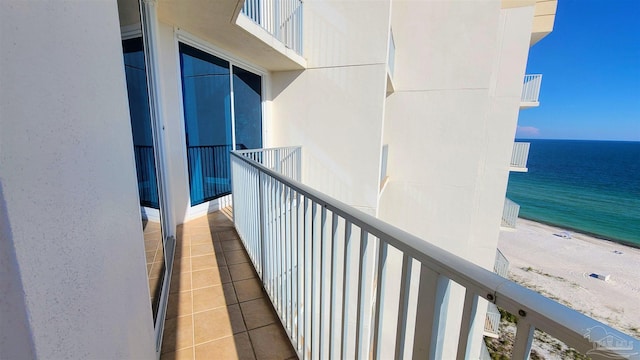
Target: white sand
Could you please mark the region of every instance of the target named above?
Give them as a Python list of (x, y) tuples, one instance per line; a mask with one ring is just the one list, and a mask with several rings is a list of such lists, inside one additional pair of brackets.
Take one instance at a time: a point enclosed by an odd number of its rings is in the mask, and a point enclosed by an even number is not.
[[(501, 232), (498, 247), (510, 262), (509, 278), (539, 292), (600, 321), (635, 337), (640, 337), (640, 249), (633, 248), (582, 234), (571, 232), (573, 238), (567, 239), (553, 235), (566, 230), (518, 218), (517, 232)], [(592, 273), (610, 275), (609, 282), (590, 277)]]

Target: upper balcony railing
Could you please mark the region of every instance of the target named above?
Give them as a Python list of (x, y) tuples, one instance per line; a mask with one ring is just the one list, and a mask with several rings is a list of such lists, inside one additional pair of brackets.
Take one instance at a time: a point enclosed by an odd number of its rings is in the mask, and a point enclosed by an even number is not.
[(489, 302), (488, 304), (486, 316), (485, 321), (484, 332), (484, 336), (486, 336), (494, 338), (498, 338), (500, 334), (500, 330), (499, 326), (500, 326), (501, 315), (497, 307), (494, 303)]
[(521, 107), (535, 107), (539, 105), (539, 96), (542, 77), (542, 74), (533, 74), (529, 75), (525, 75), (524, 80), (521, 97)]
[(535, 329), (539, 329), (592, 358), (607, 358), (613, 355), (623, 356), (639, 350), (640, 341), (532, 291), (388, 224), (353, 208), (267, 167), (240, 152), (233, 152), (231, 156), (234, 220), (239, 234), (259, 277), (300, 359), (349, 358), (435, 358), (443, 345), (439, 340), (447, 318), (446, 300), (450, 293), (444, 290), (453, 283), (463, 286), (465, 292), (456, 347), (458, 360), (468, 358), (476, 314), (480, 310), (479, 299), (484, 298), (517, 317), (517, 331), (511, 357), (515, 359), (528, 359)]
[(302, 56), (303, 42), (303, 4), (301, 0), (246, 0), (242, 9), (243, 14), (251, 19), (289, 48)]
[(509, 261), (499, 249), (496, 249), (496, 258), (494, 264), (494, 272), (504, 278), (507, 278), (508, 276)]
[(516, 222), (518, 217), (520, 206), (516, 203), (505, 197), (502, 219), (502, 227), (510, 229), (516, 229)]
[[(487, 336), (496, 338), (499, 337), (499, 328), (501, 316), (498, 309), (494, 304), (490, 302), (488, 306), (485, 323), (484, 331), (484, 335)], [(507, 278), (508, 272), (509, 262), (499, 249), (496, 249), (496, 256), (494, 264), (494, 272), (504, 278)]]
[(530, 145), (530, 143), (524, 142), (515, 142), (513, 146), (512, 155), (510, 166), (510, 171), (515, 171), (524, 172), (528, 171), (527, 167), (527, 163)]

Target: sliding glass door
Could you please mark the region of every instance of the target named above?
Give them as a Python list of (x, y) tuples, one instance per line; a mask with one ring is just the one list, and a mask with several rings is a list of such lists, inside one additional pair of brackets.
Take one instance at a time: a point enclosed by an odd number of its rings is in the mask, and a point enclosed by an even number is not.
[(238, 67), (233, 66), (233, 87), (234, 109), (235, 131), (235, 143), (237, 149), (253, 149), (262, 148), (262, 97), (261, 86), (262, 80), (260, 76)]
[(131, 122), (138, 183), (138, 187), (141, 205), (147, 207), (157, 209), (159, 208), (153, 144), (145, 68), (145, 60), (143, 50), (142, 38), (139, 37), (123, 41), (124, 60), (130, 109)]
[(230, 194), (230, 151), (234, 149), (262, 148), (262, 81), (260, 76), (238, 67), (225, 60), (180, 42), (179, 46), (181, 71), (187, 154), (191, 203), (192, 206)]
[(144, 240), (150, 296), (154, 322), (160, 320), (158, 315), (161, 304), (161, 296), (167, 267), (164, 238), (161, 222), (163, 218), (159, 210), (159, 197), (151, 120), (145, 63), (145, 57), (143, 49), (143, 41), (141, 37), (123, 40), (123, 52), (133, 141), (140, 203), (142, 214), (142, 228), (144, 236)]

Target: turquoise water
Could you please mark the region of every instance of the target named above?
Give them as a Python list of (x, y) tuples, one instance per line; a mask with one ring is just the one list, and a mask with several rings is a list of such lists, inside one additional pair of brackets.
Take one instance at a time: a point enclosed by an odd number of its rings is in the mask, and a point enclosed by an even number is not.
[(531, 142), (527, 173), (510, 173), (507, 196), (521, 206), (520, 217), (594, 235), (598, 237), (640, 247), (640, 142), (584, 141), (560, 140), (517, 140)]

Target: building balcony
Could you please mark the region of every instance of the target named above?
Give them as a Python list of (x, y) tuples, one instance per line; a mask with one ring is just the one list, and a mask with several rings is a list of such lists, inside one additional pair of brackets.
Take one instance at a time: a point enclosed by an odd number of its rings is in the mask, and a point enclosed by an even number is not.
[(490, 302), (489, 301), (487, 308), (484, 330), (483, 335), (488, 337), (495, 338), (499, 338), (500, 334), (499, 324), (500, 326), (501, 315), (496, 305)]
[(513, 146), (512, 156), (510, 164), (510, 171), (519, 172), (528, 172), (527, 165), (528, 155), (529, 153), (530, 143), (524, 142), (515, 142)]
[(505, 198), (503, 212), (502, 216), (501, 229), (506, 230), (515, 230), (520, 207), (518, 204), (507, 198)]
[[(285, 168), (298, 175), (301, 165), (300, 157), (279, 156), (279, 168), (262, 162), (270, 157), (260, 155), (263, 150), (244, 150), (231, 153), (233, 216), (235, 227), (263, 292), (271, 303), (296, 355), (300, 358), (434, 358), (445, 345), (456, 350), (458, 359), (469, 358), (474, 337), (474, 321), (486, 311), (483, 299), (518, 318), (514, 347), (510, 356), (515, 359), (527, 359), (532, 345), (534, 330), (538, 329), (593, 358), (627, 355), (638, 341), (631, 337), (446, 251), (321, 193), (281, 173)], [(444, 332), (447, 312), (459, 311), (455, 342), (444, 344), (438, 339)], [(465, 290), (460, 300), (461, 308), (448, 308), (448, 292), (442, 290), (454, 285)], [(481, 353), (480, 344), (476, 343), (476, 357)]]
[(263, 29), (269, 34), (300, 56), (303, 52), (303, 2), (300, 0), (245, 0), (241, 13)]
[[(484, 336), (486, 336), (494, 338), (498, 338), (500, 334), (499, 327), (501, 318), (501, 314), (495, 304), (491, 303), (488, 303), (487, 313), (486, 315), (484, 331)], [(508, 272), (509, 262), (499, 249), (496, 249), (496, 258), (494, 264), (494, 272), (504, 278), (507, 278)]]
[(494, 264), (494, 272), (504, 278), (508, 278), (509, 261), (499, 249), (496, 249), (496, 258)]
[(525, 75), (524, 80), (521, 97), (521, 103), (520, 108), (524, 109), (539, 106), (539, 96), (542, 77), (542, 74), (532, 74), (530, 75)]

